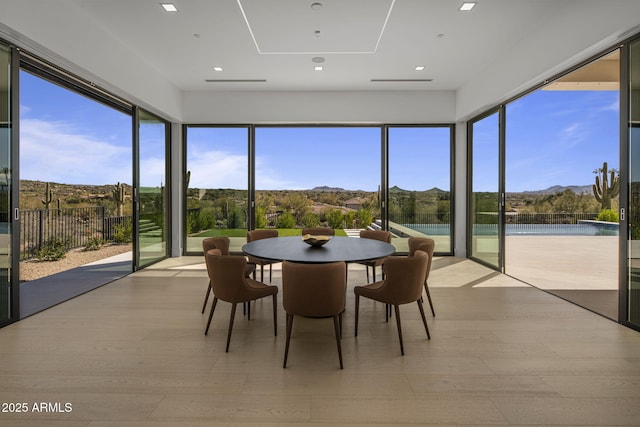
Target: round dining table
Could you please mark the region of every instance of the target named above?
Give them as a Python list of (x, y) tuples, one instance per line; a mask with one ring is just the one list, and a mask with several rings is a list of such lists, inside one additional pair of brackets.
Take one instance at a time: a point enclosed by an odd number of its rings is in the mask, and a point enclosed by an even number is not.
[(352, 262), (359, 262), (382, 258), (392, 255), (395, 251), (395, 247), (388, 243), (372, 239), (340, 236), (334, 236), (324, 245), (317, 247), (312, 246), (304, 242), (301, 236), (287, 236), (262, 239), (253, 241), (243, 245), (242, 250), (245, 255), (277, 261), (286, 261), (302, 263), (327, 263), (339, 261)]

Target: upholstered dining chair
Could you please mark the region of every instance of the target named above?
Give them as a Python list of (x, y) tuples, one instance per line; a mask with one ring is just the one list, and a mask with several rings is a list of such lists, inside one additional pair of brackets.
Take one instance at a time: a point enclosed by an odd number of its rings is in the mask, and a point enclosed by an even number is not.
[(306, 227), (302, 229), (302, 233), (301, 233), (303, 236), (307, 234), (314, 235), (320, 235), (333, 236), (335, 235), (335, 231), (333, 228), (329, 227)]
[(357, 337), (358, 330), (359, 302), (361, 296), (394, 306), (399, 340), (402, 355), (404, 355), (404, 349), (399, 306), (405, 304), (416, 302), (419, 308), (428, 339), (431, 339), (422, 303), (422, 289), (428, 262), (428, 253), (417, 249), (412, 257), (387, 257), (384, 264), (386, 278), (382, 281), (354, 288), (355, 298), (355, 336)]
[[(247, 232), (247, 242), (268, 238), (278, 237), (278, 230), (272, 229), (259, 229), (255, 230), (251, 230)], [(250, 263), (253, 263), (260, 266), (260, 282), (264, 282), (264, 266), (269, 264), (269, 281), (271, 284), (272, 278), (272, 264), (279, 262), (277, 261), (269, 260), (250, 256), (248, 258)], [(253, 274), (253, 279), (256, 280), (256, 275), (255, 270)]]
[[(381, 230), (360, 230), (360, 238), (365, 238), (377, 240), (382, 241), (387, 243), (391, 243), (391, 233), (387, 231)], [(373, 273), (373, 282), (377, 281), (376, 280), (376, 266), (382, 266), (385, 258), (381, 258), (379, 259), (371, 260), (359, 262), (359, 264), (365, 265), (366, 271), (367, 283), (370, 283), (369, 268), (371, 266)], [(382, 273), (382, 279), (384, 279), (384, 270)]]
[(408, 238), (409, 256), (413, 256), (417, 250), (422, 250), (428, 254), (429, 258), (427, 269), (424, 282), (424, 286), (433, 317), (435, 317), (435, 313), (433, 304), (428, 284), (428, 280), (432, 264), (432, 260), (434, 252), (435, 246), (435, 241), (429, 238), (413, 237)]
[[(203, 250), (203, 254), (205, 254), (210, 250), (215, 249), (219, 249), (222, 255), (226, 256), (230, 254), (229, 247), (230, 249), (230, 241), (229, 237), (223, 236), (215, 237), (204, 238), (202, 241)], [(202, 313), (204, 313), (209, 296), (212, 291), (211, 281), (209, 281), (204, 301), (202, 308)], [(245, 276), (248, 277), (255, 271), (256, 265), (252, 263), (247, 263), (245, 270)]]
[(226, 346), (226, 352), (228, 352), (237, 304), (248, 302), (269, 296), (273, 297), (273, 310), (274, 336), (277, 336), (277, 299), (278, 287), (263, 284), (245, 276), (245, 270), (247, 262), (245, 256), (235, 255), (222, 256), (220, 249), (212, 249), (205, 254), (205, 258), (208, 274), (212, 285), (214, 297), (209, 317), (205, 331), (205, 335), (207, 335), (218, 299), (232, 304)]
[(346, 264), (342, 262), (315, 264), (307, 264), (284, 261), (282, 268), (283, 307), (286, 313), (286, 339), (283, 368), (286, 368), (294, 316), (301, 316), (315, 318), (333, 317), (340, 368), (343, 369), (343, 365), (341, 345), (341, 314), (345, 310), (346, 288), (346, 282), (345, 278)]

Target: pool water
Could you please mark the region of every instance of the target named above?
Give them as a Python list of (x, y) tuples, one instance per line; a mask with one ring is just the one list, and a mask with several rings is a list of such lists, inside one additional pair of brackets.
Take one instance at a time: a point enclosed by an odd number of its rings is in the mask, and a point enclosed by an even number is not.
[[(591, 223), (579, 224), (505, 224), (505, 235), (510, 236), (528, 235), (569, 236), (617, 236), (619, 233), (618, 228), (610, 228)], [(450, 234), (450, 226), (447, 224), (403, 224), (403, 226), (428, 235), (446, 235)], [(498, 227), (494, 224), (476, 224), (474, 227), (474, 235), (497, 235)]]

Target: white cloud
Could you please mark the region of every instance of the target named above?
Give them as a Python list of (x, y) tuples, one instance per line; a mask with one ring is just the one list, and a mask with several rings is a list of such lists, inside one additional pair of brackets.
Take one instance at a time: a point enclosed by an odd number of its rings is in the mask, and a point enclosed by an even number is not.
[(63, 122), (53, 122), (34, 119), (22, 119), (20, 123), (20, 171), (21, 179), (48, 181), (62, 183), (91, 184), (106, 184), (120, 182), (131, 183), (132, 157), (130, 148), (119, 146), (97, 139), (90, 135), (76, 133), (71, 126)]
[(166, 180), (165, 163), (164, 158), (146, 158), (140, 160), (140, 185), (143, 187), (158, 187), (162, 185), (167, 186)]
[(301, 182), (297, 182), (281, 178), (281, 174), (276, 170), (271, 167), (269, 161), (258, 156), (256, 158), (256, 190), (278, 190), (283, 189), (298, 190), (306, 188)]
[(603, 107), (598, 110), (600, 111), (610, 111), (619, 112), (620, 102), (619, 100), (616, 100), (614, 101), (608, 105), (606, 105)]
[(246, 156), (234, 154), (222, 151), (204, 151), (190, 156), (187, 167), (191, 174), (189, 188), (235, 188), (246, 189), (248, 185), (248, 162)]
[(560, 135), (559, 142), (563, 148), (569, 148), (574, 147), (578, 145), (586, 139), (588, 133), (584, 126), (580, 123), (574, 123), (567, 126), (560, 131)]

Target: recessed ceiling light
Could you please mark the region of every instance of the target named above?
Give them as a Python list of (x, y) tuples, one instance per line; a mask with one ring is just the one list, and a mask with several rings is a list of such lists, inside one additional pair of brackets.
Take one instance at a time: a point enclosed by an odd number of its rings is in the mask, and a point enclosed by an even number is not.
[(223, 71), (223, 68), (219, 66), (215, 66), (213, 67), (214, 71), (219, 72)]
[(164, 10), (168, 12), (177, 12), (178, 10), (174, 4), (172, 3), (160, 3)]
[(316, 71), (323, 71), (324, 67), (322, 66), (315, 66), (314, 69)]
[(477, 3), (478, 2), (465, 2), (460, 6), (459, 10), (462, 11), (468, 11), (472, 10)]
[(422, 71), (426, 68), (423, 66), (416, 66), (415, 69), (415, 71)]

